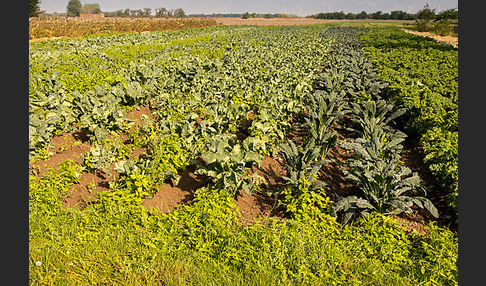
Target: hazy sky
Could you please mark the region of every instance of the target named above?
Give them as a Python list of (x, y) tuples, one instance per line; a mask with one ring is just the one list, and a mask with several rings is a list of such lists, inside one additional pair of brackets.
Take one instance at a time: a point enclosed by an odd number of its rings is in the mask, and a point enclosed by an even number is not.
[[(152, 13), (154, 13), (156, 8), (163, 7), (169, 10), (171, 9), (182, 8), (186, 14), (234, 13), (242, 13), (246, 12), (255, 13), (282, 13), (295, 14), (301, 16), (305, 16), (322, 12), (338, 12), (340, 11), (356, 13), (363, 11), (370, 13), (380, 11), (385, 13), (397, 10), (414, 13), (421, 9), (427, 3), (438, 12), (442, 10), (453, 8), (458, 8), (458, 0), (409, 0), (405, 1), (401, 0), (302, 0), (298, 1), (286, 0), (211, 0), (204, 1), (196, 0), (140, 0), (136, 1), (130, 0), (80, 0), (82, 4), (98, 3), (102, 11), (114, 11), (127, 8), (134, 9), (152, 8)], [(66, 7), (69, 0), (41, 0), (40, 8), (48, 13), (57, 12), (62, 13), (66, 12)]]

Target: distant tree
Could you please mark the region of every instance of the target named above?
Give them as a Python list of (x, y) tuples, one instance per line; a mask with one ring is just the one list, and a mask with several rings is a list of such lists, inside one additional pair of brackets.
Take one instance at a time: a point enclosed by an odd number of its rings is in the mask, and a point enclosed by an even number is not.
[(166, 17), (167, 15), (167, 9), (162, 7), (160, 8), (156, 8), (155, 11), (155, 16), (158, 17)]
[(435, 25), (436, 33), (443, 36), (450, 35), (451, 33), (452, 28), (451, 23), (452, 25), (452, 20), (457, 19), (458, 19), (458, 13), (457, 8), (454, 8), (442, 11), (436, 15), (435, 20), (436, 24)]
[(176, 9), (175, 9), (173, 13), (174, 17), (181, 18), (186, 17), (186, 15), (183, 9), (182, 8), (178, 8)]
[(257, 16), (257, 14), (256, 13), (252, 13), (251, 16), (252, 18), (256, 18)]
[(124, 14), (123, 10), (119, 9), (121, 10), (117, 10), (112, 12), (104, 12), (106, 18), (107, 17), (123, 17), (124, 15)]
[(171, 9), (167, 11), (167, 17), (172, 17), (174, 15), (174, 11), (175, 10)]
[(75, 17), (79, 16), (82, 11), (82, 5), (80, 1), (81, 0), (69, 0), (69, 1), (66, 8), (67, 10), (67, 16), (71, 17)]
[(391, 11), (390, 16), (391, 19), (404, 20), (405, 20), (407, 15), (406, 15), (407, 13), (403, 11), (395, 10), (393, 11)]
[(352, 13), (347, 13), (345, 17), (347, 19), (355, 19), (355, 17), (356, 15)]
[(437, 20), (447, 20), (458, 19), (458, 12), (457, 8), (451, 8), (453, 9), (444, 10), (437, 14), (436, 17)]
[(385, 13), (381, 15), (380, 18), (381, 19), (386, 19), (384, 20), (389, 19), (391, 18), (391, 15), (388, 13)]
[(367, 13), (364, 11), (363, 11), (358, 14), (357, 15), (357, 19), (367, 19), (368, 17), (368, 13)]
[(101, 13), (100, 6), (101, 5), (94, 3), (96, 4), (84, 4), (82, 10), (83, 13), (90, 14), (97, 14)]
[(346, 14), (342, 11), (338, 12), (334, 12), (333, 15), (333, 17), (331, 18), (336, 19), (344, 19), (346, 18)]
[(243, 19), (247, 19), (250, 18), (250, 14), (248, 12), (244, 12), (246, 13), (243, 13), (241, 18)]
[(431, 9), (428, 4), (427, 2), (423, 9), (418, 11), (417, 14), (417, 28), (421, 31), (427, 31), (428, 27), (428, 23), (435, 17), (435, 8)]
[(151, 14), (151, 8), (143, 8), (144, 14), (146, 16), (150, 16)]
[(40, 0), (29, 0), (29, 17), (38, 17), (40, 13)]
[(132, 11), (128, 8), (123, 11), (123, 15), (127, 17), (130, 16), (131, 12)]
[(138, 15), (138, 10), (130, 10), (130, 16), (132, 16), (133, 17)]
[(382, 11), (377, 11), (371, 14), (373, 20), (374, 19), (380, 19), (382, 14)]

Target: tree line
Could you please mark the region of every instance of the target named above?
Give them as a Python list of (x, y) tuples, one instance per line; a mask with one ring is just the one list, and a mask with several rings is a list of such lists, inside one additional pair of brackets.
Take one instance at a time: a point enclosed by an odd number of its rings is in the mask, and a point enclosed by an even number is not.
[(398, 20), (417, 20), (428, 19), (430, 20), (447, 18), (456, 19), (458, 18), (457, 12), (457, 8), (445, 10), (437, 14), (435, 13), (435, 9), (431, 9), (427, 3), (422, 10), (420, 10), (416, 13), (410, 13), (402, 11), (396, 10), (389, 13), (384, 13), (381, 11), (377, 11), (372, 13), (368, 13), (365, 11), (356, 14), (354, 13), (334, 12), (319, 13), (307, 16), (307, 18), (326, 19), (366, 19), (387, 20), (391, 19)]
[[(105, 12), (105, 17), (135, 17), (152, 16), (152, 9), (151, 8), (135, 9), (124, 9), (126, 10), (121, 9), (113, 12)], [(155, 9), (155, 13), (153, 16), (158, 17), (174, 17), (179, 18), (186, 17), (186, 13), (182, 8), (172, 9), (167, 9), (162, 7)]]
[(417, 15), (398, 10), (396, 11), (392, 11), (389, 13), (383, 13), (382, 11), (378, 11), (373, 13), (367, 13), (366, 11), (362, 11), (356, 14), (354, 13), (346, 13), (342, 11), (338, 12), (333, 12), (319, 13), (307, 16), (307, 18), (324, 19), (350, 19), (348, 20), (357, 19), (373, 19), (386, 20), (390, 19), (403, 20), (413, 20), (417, 19)]
[[(93, 14), (97, 14), (102, 12), (99, 8), (99, 4), (86, 4), (82, 7), (80, 0), (69, 0), (67, 7), (67, 16), (78, 16), (82, 13)], [(134, 9), (130, 9), (122, 9), (112, 12), (104, 12), (105, 17), (139, 17), (152, 16), (152, 8)], [(165, 8), (161, 7), (155, 9), (155, 17), (177, 17), (179, 18), (187, 16), (182, 8), (172, 9), (169, 10)]]

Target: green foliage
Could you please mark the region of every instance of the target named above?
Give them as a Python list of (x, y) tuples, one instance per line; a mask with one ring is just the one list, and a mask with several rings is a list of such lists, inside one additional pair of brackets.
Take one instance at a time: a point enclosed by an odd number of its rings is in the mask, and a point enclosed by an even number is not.
[(287, 164), (287, 176), (281, 177), (294, 187), (298, 187), (300, 185), (299, 180), (307, 180), (307, 182), (313, 182), (311, 188), (314, 190), (321, 188), (324, 184), (323, 182), (316, 182), (313, 178), (317, 175), (319, 170), (326, 161), (324, 160), (317, 160), (321, 149), (315, 145), (315, 141), (311, 139), (304, 147), (298, 146), (291, 140), (288, 141), (280, 145), (282, 155)]
[[(407, 233), (391, 219), (373, 213), (364, 218), (358, 218), (350, 225), (342, 226), (327, 214), (331, 203), (315, 177), (322, 162), (318, 160), (319, 144), (298, 147), (287, 144), (288, 162), (294, 162), (295, 183), (286, 188), (282, 199), (295, 219), (283, 220), (274, 218), (243, 226), (234, 197), (234, 191), (246, 187), (250, 192), (258, 189), (262, 178), (248, 176), (246, 172), (254, 164), (258, 165), (265, 151), (276, 156), (278, 146), (292, 127), (289, 119), (303, 115), (325, 60), (346, 72), (333, 83), (344, 90), (327, 90), (319, 85), (319, 92), (337, 95), (341, 100), (326, 103), (343, 112), (347, 101), (353, 101), (352, 89), (372, 96), (380, 86), (378, 82), (367, 82), (357, 68), (348, 74), (346, 66), (368, 66), (358, 52), (347, 53), (349, 47), (360, 48), (355, 29), (344, 29), (348, 34), (318, 26), (302, 27), (217, 27), (206, 29), (137, 34), (139, 33), (57, 40), (29, 44), (29, 116), (34, 119), (29, 124), (36, 129), (44, 123), (45, 132), (32, 133), (33, 150), (46, 150), (52, 136), (77, 122), (96, 136), (94, 125), (100, 125), (109, 134), (116, 130), (126, 131), (129, 124), (117, 111), (150, 104), (155, 119), (151, 122), (144, 116), (143, 126), (132, 129), (130, 145), (107, 140), (92, 142), (91, 163), (114, 162), (120, 179), (111, 183), (109, 190), (97, 193), (96, 203), (89, 204), (82, 210), (62, 207), (62, 201), (70, 187), (76, 182), (82, 167), (66, 164), (61, 173), (50, 172), (40, 177), (29, 177), (29, 284), (64, 285), (146, 285), (150, 284), (171, 285), (420, 285), (432, 282), (445, 285), (457, 283), (457, 241), (447, 229), (425, 227), (430, 234)], [(168, 179), (177, 180), (176, 174), (199, 156), (209, 164), (196, 166), (200, 171), (212, 174), (213, 185), (197, 190), (194, 201), (167, 214), (145, 210), (141, 200), (153, 194), (158, 184)], [(137, 158), (126, 157), (136, 147), (145, 148), (145, 154)], [(52, 115), (64, 106), (73, 110), (71, 115)], [(315, 105), (316, 119), (327, 119)], [(235, 138), (232, 134), (238, 129), (243, 134)], [(386, 135), (387, 142), (393, 147), (391, 135)]]
[(417, 21), (417, 27), (418, 27), (420, 31), (427, 31), (428, 25), (428, 24), (435, 16), (435, 8), (431, 9), (427, 2), (427, 4), (423, 6), (425, 7), (417, 12), (417, 18), (421, 21)]
[(326, 215), (320, 220), (299, 221), (295, 220), (282, 221), (274, 220), (243, 227), (239, 221), (234, 198), (225, 191), (204, 188), (198, 191), (193, 205), (183, 205), (170, 214), (150, 213), (140, 206), (140, 198), (121, 189), (113, 189), (100, 193), (98, 203), (90, 205), (83, 211), (72, 209), (59, 209), (57, 216), (49, 216), (42, 212), (31, 213), (29, 224), (29, 279), (32, 283), (65, 284), (128, 283), (135, 285), (144, 285), (152, 283), (169, 284), (205, 285), (217, 283), (255, 285), (338, 284), (405, 285), (419, 285), (433, 281), (441, 285), (457, 285), (457, 238), (449, 231), (432, 225), (424, 227), (428, 234), (407, 233), (394, 219), (375, 214), (355, 220), (353, 224), (342, 227)]
[(432, 173), (439, 178), (440, 185), (450, 189), (451, 191), (448, 195), (448, 204), (457, 210), (458, 204), (458, 132), (444, 131), (441, 128), (435, 127), (426, 132), (421, 139), (421, 145), (423, 145), (425, 155), (424, 162), (428, 164)]
[(434, 224), (428, 226), (429, 234), (424, 236), (419, 236), (413, 241), (412, 256), (416, 258), (416, 269), (419, 270), (421, 275), (428, 276), (430, 277), (430, 282), (434, 284), (451, 285), (458, 285), (458, 270), (457, 266), (458, 262), (458, 238), (452, 233), (448, 231), (444, 231)]
[(94, 91), (83, 94), (76, 92), (74, 94), (74, 103), (79, 111), (79, 120), (81, 123), (80, 128), (85, 128), (91, 132), (98, 143), (100, 143), (107, 138), (110, 130), (116, 131), (123, 130), (127, 130), (133, 122), (127, 118), (125, 110), (119, 107), (120, 98), (115, 96), (115, 94), (109, 89), (96, 86)]
[(279, 203), (284, 205), (286, 208), (286, 212), (291, 214), (292, 218), (300, 221), (315, 220), (323, 219), (325, 215), (327, 220), (329, 218), (331, 202), (330, 199), (326, 194), (324, 188), (316, 189), (312, 187), (318, 176), (313, 175), (310, 181), (305, 177), (298, 178), (298, 186), (291, 185), (287, 186), (280, 194), (284, 197)]
[(40, 8), (40, 0), (29, 0), (29, 17), (37, 17), (39, 16)]
[(242, 189), (249, 194), (253, 193), (263, 181), (261, 177), (256, 172), (251, 176), (247, 174), (247, 170), (254, 164), (261, 167), (262, 156), (254, 150), (251, 150), (251, 144), (244, 144), (249, 141), (244, 141), (242, 145), (238, 144), (237, 139), (235, 135), (221, 135), (207, 140), (206, 145), (207, 150), (201, 155), (205, 164), (199, 164), (195, 174), (203, 174), (211, 178), (215, 188), (219, 188), (225, 190), (229, 193), (234, 195), (238, 190)]
[(458, 12), (457, 8), (450, 8), (452, 9), (447, 9), (440, 12), (436, 15), (435, 20), (435, 29), (437, 34), (443, 36), (451, 35), (452, 31), (452, 21), (458, 19)]
[(45, 174), (39, 177), (33, 176), (29, 176), (29, 210), (41, 211), (50, 214), (54, 214), (58, 212), (62, 204), (62, 199), (66, 194), (70, 186), (79, 182), (79, 177), (81, 173), (81, 168), (75, 164), (71, 159), (60, 163), (58, 169), (55, 171), (51, 169)]
[[(358, 134), (363, 138), (370, 141), (377, 137), (381, 141), (385, 140), (385, 136), (390, 129), (388, 125), (391, 121), (405, 113), (407, 109), (403, 108), (395, 110), (394, 104), (386, 103), (385, 99), (376, 101), (371, 100), (360, 103), (360, 104), (352, 102), (350, 104), (351, 106), (352, 118), (358, 127)], [(401, 134), (401, 138), (405, 136), (405, 134)]]
[(330, 128), (335, 122), (343, 117), (346, 112), (343, 110), (346, 103), (343, 98), (343, 94), (339, 95), (334, 92), (328, 93), (324, 91), (316, 91), (308, 98), (310, 99), (308, 104), (310, 116), (305, 118), (306, 122), (305, 126), (309, 128), (312, 138), (320, 148), (319, 155), (319, 160), (324, 160), (330, 148), (332, 148), (337, 142), (338, 137), (336, 132), (331, 132)]
[(168, 178), (173, 180), (176, 186), (180, 178), (177, 171), (184, 170), (189, 163), (190, 153), (188, 150), (181, 146), (180, 139), (177, 135), (159, 135), (149, 144), (147, 152), (147, 160), (145, 161), (147, 165), (146, 171), (150, 177), (151, 181), (155, 184), (163, 183)]
[(426, 163), (433, 174), (437, 176), (440, 183), (447, 188), (449, 200), (453, 208), (457, 210), (456, 204), (458, 191), (457, 174), (457, 143), (458, 121), (457, 117), (458, 101), (458, 56), (457, 49), (449, 45), (441, 44), (429, 39), (405, 33), (397, 29), (386, 28), (388, 29), (373, 29), (360, 37), (364, 47), (377, 67), (379, 78), (390, 84), (383, 91), (384, 97), (389, 101), (395, 102), (399, 108), (407, 108), (408, 112), (403, 120), (407, 133), (413, 137), (420, 138), (420, 144), (424, 148)]
[(82, 11), (82, 5), (80, 1), (78, 0), (69, 0), (69, 1), (66, 8), (67, 14), (67, 16), (74, 17), (79, 16)]
[[(340, 211), (344, 211), (344, 223), (347, 223), (354, 213), (358, 211), (364, 214), (368, 214), (368, 210), (372, 210), (385, 214), (398, 214), (403, 212), (408, 213), (412, 212), (411, 206), (415, 205), (421, 208), (426, 208), (435, 218), (439, 215), (437, 210), (427, 198), (415, 195), (419, 191), (425, 192), (424, 188), (420, 186), (421, 179), (415, 172), (413, 175), (409, 168), (402, 166), (397, 168), (397, 162), (393, 160), (387, 161), (379, 157), (372, 160), (356, 160), (350, 159), (348, 163), (349, 171), (343, 170), (347, 179), (357, 184), (364, 195), (364, 200), (354, 196), (348, 197), (337, 201), (333, 208), (334, 215)], [(371, 157), (369, 153), (367, 155)]]
[(148, 117), (147, 115), (142, 116), (143, 123), (133, 128), (129, 136), (132, 144), (136, 147), (145, 147), (156, 140), (157, 136), (156, 127), (153, 123)]

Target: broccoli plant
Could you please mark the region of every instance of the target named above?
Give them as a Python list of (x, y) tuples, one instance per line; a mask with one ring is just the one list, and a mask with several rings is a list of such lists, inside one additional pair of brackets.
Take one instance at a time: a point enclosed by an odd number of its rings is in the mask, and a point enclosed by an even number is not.
[(81, 123), (81, 128), (87, 129), (94, 135), (96, 140), (100, 143), (107, 138), (110, 130), (123, 130), (128, 129), (133, 122), (127, 118), (125, 110), (118, 106), (121, 100), (120, 98), (115, 96), (111, 89), (107, 89), (106, 84), (104, 87), (96, 86), (94, 90), (82, 94), (77, 91), (73, 92), (74, 100), (74, 104), (78, 110), (80, 115), (79, 120)]
[(245, 140), (242, 144), (238, 144), (237, 137), (232, 134), (224, 134), (210, 138), (205, 145), (206, 151), (202, 153), (201, 157), (205, 162), (202, 164), (197, 164), (196, 174), (202, 174), (211, 178), (215, 188), (223, 189), (234, 195), (238, 190), (242, 189), (250, 195), (257, 189), (260, 184), (264, 183), (264, 179), (255, 172), (252, 176), (248, 175), (247, 170), (254, 164), (261, 166), (262, 158), (258, 151), (251, 150), (247, 148), (253, 144), (245, 144)]

